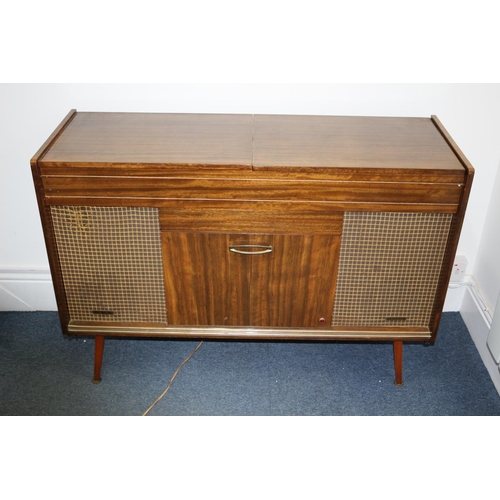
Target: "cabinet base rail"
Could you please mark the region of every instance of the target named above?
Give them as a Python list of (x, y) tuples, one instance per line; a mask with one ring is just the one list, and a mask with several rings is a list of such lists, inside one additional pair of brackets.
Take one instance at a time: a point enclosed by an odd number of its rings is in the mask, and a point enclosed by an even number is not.
[(384, 330), (373, 328), (367, 328), (362, 330), (350, 329), (284, 328), (266, 327), (209, 327), (187, 326), (147, 326), (105, 325), (71, 322), (66, 330), (69, 335), (111, 336), (145, 338), (152, 337), (204, 339), (265, 340), (271, 341), (278, 340), (330, 341), (395, 341), (400, 340), (422, 342), (434, 340), (428, 328), (396, 328)]

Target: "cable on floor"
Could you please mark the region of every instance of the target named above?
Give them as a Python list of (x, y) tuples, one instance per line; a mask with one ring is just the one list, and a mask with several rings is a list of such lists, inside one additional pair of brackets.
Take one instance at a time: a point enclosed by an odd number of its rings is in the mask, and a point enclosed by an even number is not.
[(183, 365), (188, 362), (195, 353), (199, 350), (203, 343), (203, 341), (201, 341), (191, 354), (182, 362), (174, 373), (166, 389), (165, 390), (154, 402), (144, 413), (142, 416), (146, 416), (151, 410), (164, 396), (168, 391), (170, 388), (173, 382)]

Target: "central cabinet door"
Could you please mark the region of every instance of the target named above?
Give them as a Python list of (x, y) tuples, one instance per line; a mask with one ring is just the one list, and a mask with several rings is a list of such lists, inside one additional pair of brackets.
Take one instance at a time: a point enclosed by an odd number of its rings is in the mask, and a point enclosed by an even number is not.
[(242, 326), (269, 327), (330, 327), (332, 317), (340, 239), (339, 235), (289, 235), (194, 233), (164, 232), (162, 236), (168, 322), (172, 325)]

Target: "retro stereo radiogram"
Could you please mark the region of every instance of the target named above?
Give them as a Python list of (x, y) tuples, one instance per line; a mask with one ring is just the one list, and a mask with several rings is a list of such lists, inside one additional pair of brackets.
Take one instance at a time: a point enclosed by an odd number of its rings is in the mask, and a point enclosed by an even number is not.
[(76, 112), (72, 110), (31, 160), (31, 164), (63, 333), (95, 337), (94, 381), (99, 381), (105, 336), (141, 337), (331, 341), (383, 341), (394, 345), (395, 384), (402, 385), (402, 346), (405, 341), (433, 343), (436, 337), (473, 176), (473, 168), (436, 117), (426, 118)]

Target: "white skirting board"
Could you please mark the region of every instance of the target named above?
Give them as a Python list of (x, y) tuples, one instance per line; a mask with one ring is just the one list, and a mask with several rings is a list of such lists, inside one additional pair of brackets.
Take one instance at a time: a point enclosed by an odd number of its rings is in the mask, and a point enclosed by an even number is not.
[(490, 351), (494, 360), (498, 363), (500, 362), (500, 293), (499, 295), (495, 309), (497, 312), (492, 319), (490, 331), (488, 337), (487, 344)]
[(57, 307), (50, 273), (48, 269), (22, 269), (0, 268), (0, 311), (56, 311)]
[(462, 317), (475, 344), (485, 366), (499, 394), (500, 394), (500, 374), (499, 367), (496, 363), (487, 345), (487, 341), (491, 323), (489, 318), (483, 312), (481, 305), (475, 297), (470, 288), (467, 288), (460, 311)]

